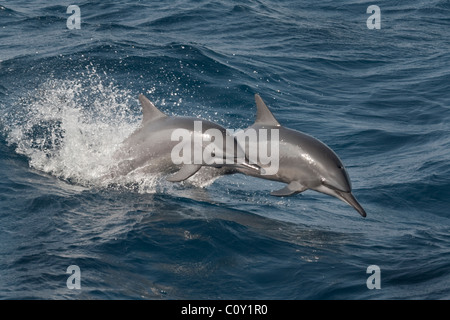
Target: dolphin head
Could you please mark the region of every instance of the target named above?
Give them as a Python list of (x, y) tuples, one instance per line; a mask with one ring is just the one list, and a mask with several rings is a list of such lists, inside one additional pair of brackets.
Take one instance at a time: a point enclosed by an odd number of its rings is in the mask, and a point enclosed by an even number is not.
[(312, 187), (313, 190), (329, 195), (333, 196), (347, 203), (360, 213), (361, 216), (366, 217), (366, 213), (365, 211), (356, 199), (352, 193), (351, 183), (347, 171), (339, 158), (332, 150), (327, 147), (327, 152), (322, 152), (321, 156), (317, 160), (318, 175), (320, 180), (316, 186)]
[(236, 168), (248, 169), (255, 173), (259, 173), (261, 169), (258, 165), (250, 162), (243, 149), (238, 142), (235, 136), (231, 135), (227, 130), (220, 128), (217, 124), (213, 124), (214, 127), (211, 127), (204, 132), (203, 133), (203, 165), (206, 165), (218, 167), (222, 167), (226, 166)]
[(255, 163), (251, 163), (246, 154), (244, 150), (238, 142), (235, 136), (229, 135), (228, 132), (225, 136), (226, 144), (233, 145), (233, 148), (224, 148), (225, 152), (222, 156), (226, 163), (228, 162), (232, 164), (233, 167), (239, 168), (248, 169), (254, 172), (261, 173), (264, 171), (260, 166)]

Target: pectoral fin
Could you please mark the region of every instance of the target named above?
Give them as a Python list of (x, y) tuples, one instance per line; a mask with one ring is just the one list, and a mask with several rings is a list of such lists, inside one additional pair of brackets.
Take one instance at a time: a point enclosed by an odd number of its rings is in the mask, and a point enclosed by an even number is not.
[(184, 164), (179, 171), (167, 178), (167, 181), (174, 182), (179, 182), (183, 181), (187, 179), (196, 173), (202, 166), (203, 165), (188, 164)]
[(283, 188), (279, 190), (271, 192), (271, 195), (274, 196), (280, 196), (278, 197), (286, 196), (290, 196), (304, 191), (308, 189), (302, 185), (298, 182), (297, 181), (293, 181)]

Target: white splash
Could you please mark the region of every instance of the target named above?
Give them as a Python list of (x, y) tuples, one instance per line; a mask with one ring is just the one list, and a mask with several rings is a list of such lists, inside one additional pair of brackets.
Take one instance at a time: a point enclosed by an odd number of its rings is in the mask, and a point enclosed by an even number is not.
[(115, 164), (112, 159), (113, 154), (123, 140), (137, 128), (141, 120), (137, 107), (133, 112), (132, 105), (138, 106), (137, 97), (129, 91), (120, 89), (112, 83), (105, 83), (97, 73), (94, 67), (90, 66), (75, 80), (65, 80), (51, 79), (22, 98), (1, 116), (5, 127), (7, 143), (16, 146), (16, 152), (27, 156), (31, 167), (70, 182), (88, 187), (95, 186), (128, 186), (140, 192), (153, 193), (160, 177), (139, 175), (139, 173), (131, 174), (125, 177), (103, 178)]

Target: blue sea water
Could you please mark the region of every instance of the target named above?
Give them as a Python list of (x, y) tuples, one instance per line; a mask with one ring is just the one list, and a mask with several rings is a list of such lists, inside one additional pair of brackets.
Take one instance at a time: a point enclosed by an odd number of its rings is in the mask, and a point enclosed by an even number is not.
[[(450, 299), (450, 2), (445, 0), (379, 1), (218, 0), (132, 1), (0, 1), (0, 299)], [(105, 187), (98, 178), (111, 163), (111, 153), (139, 124), (141, 117), (137, 96), (143, 92), (167, 114), (194, 116), (216, 122), (228, 128), (244, 128), (254, 123), (255, 113), (254, 93), (259, 93), (283, 126), (303, 131), (327, 143), (339, 156), (348, 169), (355, 195), (367, 212), (367, 219), (337, 199), (311, 191), (286, 198), (270, 197), (270, 191), (281, 188), (283, 184), (241, 175), (224, 176), (209, 184), (188, 183), (172, 184), (157, 176), (134, 175)], [(381, 29), (368, 29), (366, 8), (374, 3), (380, 7)], [(68, 289), (66, 269), (73, 264), (79, 267), (81, 289)], [(80, 6), (81, 29), (68, 29), (68, 5)], [(381, 289), (368, 289), (368, 266), (378, 265)]]

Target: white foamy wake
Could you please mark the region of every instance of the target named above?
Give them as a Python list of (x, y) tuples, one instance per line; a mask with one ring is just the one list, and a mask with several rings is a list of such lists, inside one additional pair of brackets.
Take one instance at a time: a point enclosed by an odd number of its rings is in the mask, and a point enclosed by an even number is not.
[[(142, 116), (136, 93), (118, 88), (107, 76), (101, 77), (93, 66), (89, 65), (85, 72), (79, 73), (76, 79), (68, 80), (50, 79), (17, 100), (14, 105), (1, 109), (0, 118), (8, 144), (15, 146), (17, 153), (27, 156), (30, 167), (69, 182), (86, 187), (110, 187), (129, 188), (142, 193), (153, 193), (159, 191), (180, 191), (177, 184), (166, 182), (164, 173), (153, 175), (143, 172), (138, 169), (124, 176), (113, 176), (109, 174), (117, 165), (113, 158), (114, 153), (125, 139), (140, 125)], [(201, 188), (207, 187), (215, 181), (218, 176), (197, 174), (185, 182)]]
[(115, 164), (112, 158), (114, 151), (119, 147), (121, 142), (135, 130), (140, 122), (141, 116), (136, 107), (133, 112), (131, 106), (138, 106), (137, 97), (126, 90), (119, 89), (112, 83), (107, 83), (97, 73), (94, 67), (90, 66), (86, 71), (80, 74), (79, 79), (73, 80), (50, 79), (38, 88), (30, 92), (1, 114), (8, 144), (16, 146), (16, 152), (27, 156), (31, 167), (70, 182), (89, 187), (94, 186), (128, 186), (141, 192), (154, 192), (156, 183), (160, 177), (143, 175), (137, 172), (124, 177), (103, 178)]

